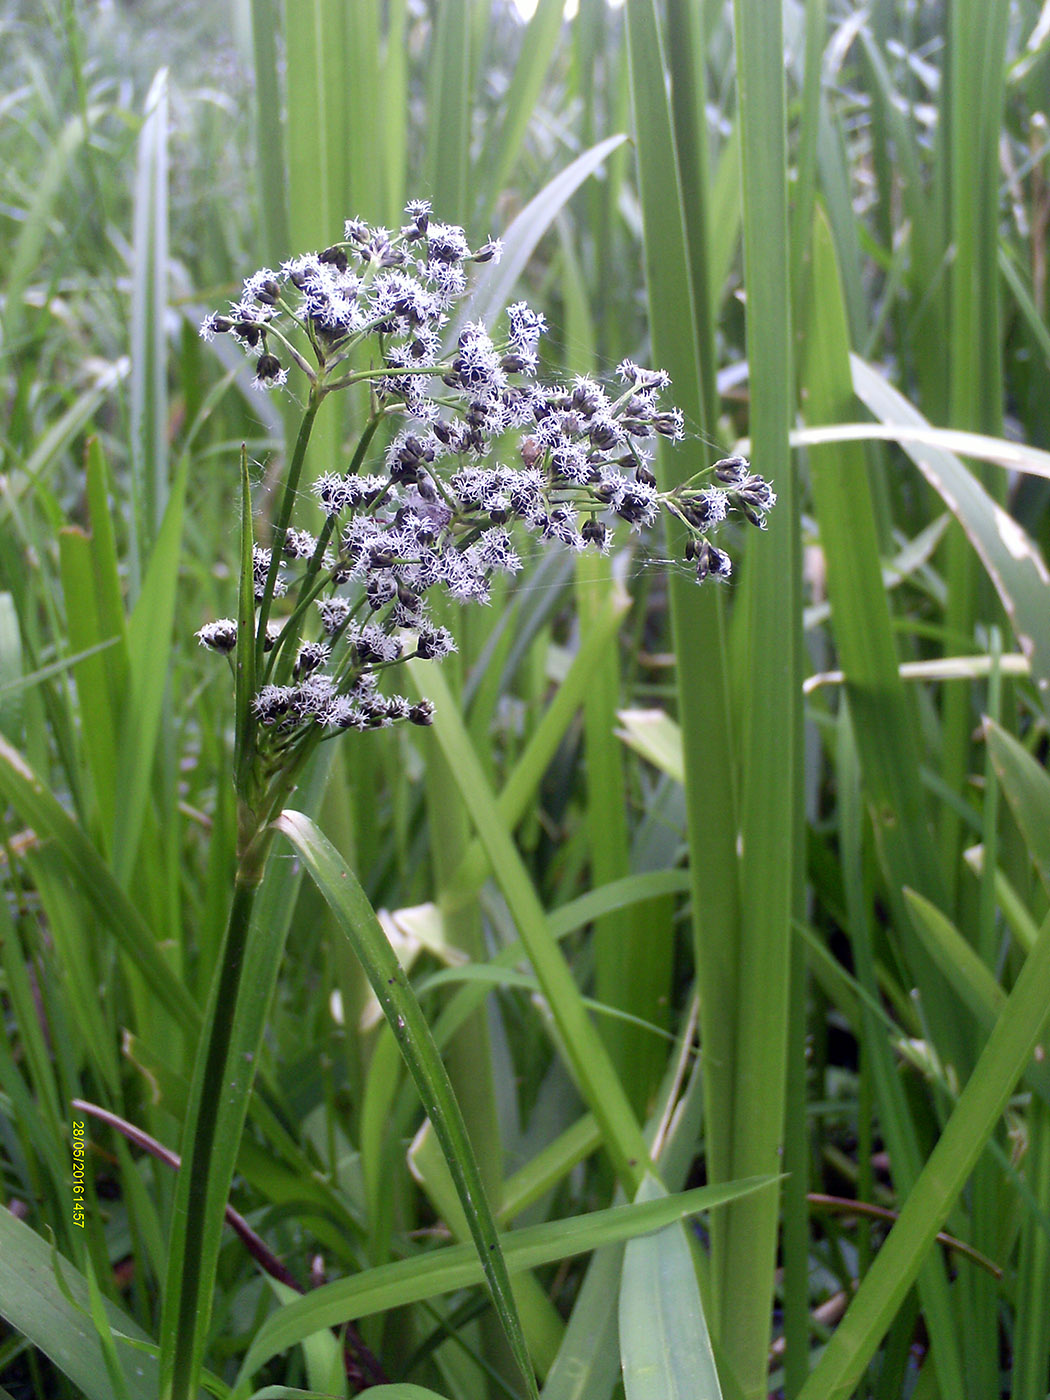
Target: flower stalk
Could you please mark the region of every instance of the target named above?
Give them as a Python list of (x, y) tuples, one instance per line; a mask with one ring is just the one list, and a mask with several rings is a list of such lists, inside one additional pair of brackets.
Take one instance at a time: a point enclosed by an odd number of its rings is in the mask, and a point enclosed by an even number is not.
[[(232, 334), (255, 358), (256, 388), (282, 387), (292, 366), (307, 378), (306, 405), (282, 485), (268, 548), (255, 542), (246, 463), (242, 452), (241, 584), (238, 617), (209, 623), (196, 634), (203, 645), (230, 657), (236, 681), (235, 786), (238, 802), (237, 865), (232, 905), (193, 1081), (176, 1207), (181, 1240), (170, 1256), (162, 1355), (162, 1394), (169, 1400), (190, 1400), (199, 1379), (222, 1215), (232, 1175), (232, 1151), (218, 1171), (215, 1145), (224, 1117), (240, 1129), (251, 1075), (230, 1062), (254, 901), (265, 872), (276, 822), (317, 746), (348, 731), (433, 722), (434, 705), (391, 692), (396, 666), (414, 657), (439, 661), (457, 649), (453, 635), (430, 616), (428, 596), (439, 591), (461, 603), (489, 604), (493, 576), (519, 572), (521, 533), (577, 551), (609, 552), (616, 522), (648, 530), (664, 512), (684, 526), (698, 582), (730, 577), (730, 557), (709, 538), (734, 509), (760, 528), (776, 496), (741, 456), (720, 460), (670, 492), (659, 493), (649, 459), (656, 439), (683, 440), (683, 415), (659, 402), (670, 378), (624, 359), (615, 397), (589, 377), (545, 384), (539, 376), (544, 319), (521, 301), (507, 308), (507, 329), (496, 338), (478, 321), (465, 326), (451, 347), (443, 341), (453, 305), (466, 292), (465, 264), (499, 257), (498, 239), (472, 252), (462, 229), (433, 221), (428, 203), (414, 200), (398, 233), (349, 219), (341, 243), (247, 278), (240, 302), (204, 319), (201, 335)], [(347, 469), (325, 472), (312, 486), (325, 522), (317, 536), (292, 524), (311, 432), (323, 398), (361, 381), (370, 384), (371, 408)], [(488, 1278), (533, 1395), (535, 1387), (513, 1305), (504, 1300), (502, 1260)], [(366, 349), (368, 369), (348, 369), (350, 357)], [(499, 1252), (491, 1212), (482, 1210)], [(229, 1107), (239, 1093), (241, 1117)]]

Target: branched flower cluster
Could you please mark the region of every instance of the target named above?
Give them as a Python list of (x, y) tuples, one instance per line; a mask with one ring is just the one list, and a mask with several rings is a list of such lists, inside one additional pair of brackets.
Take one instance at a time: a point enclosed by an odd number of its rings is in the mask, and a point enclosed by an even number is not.
[[(293, 364), (306, 375), (314, 404), (327, 393), (367, 379), (372, 397), (372, 413), (348, 471), (323, 474), (312, 487), (326, 521), (319, 535), (279, 525), (270, 551), (255, 545), (253, 561), (260, 654), (267, 658), (252, 706), (278, 757), (311, 733), (383, 727), (400, 720), (429, 724), (434, 708), (378, 689), (383, 671), (413, 656), (439, 660), (455, 649), (454, 638), (429, 615), (428, 597), (436, 588), (459, 602), (488, 603), (492, 577), (522, 568), (513, 527), (574, 550), (608, 551), (617, 519), (647, 530), (665, 510), (684, 526), (698, 581), (729, 578), (731, 559), (709, 537), (734, 509), (761, 529), (776, 496), (742, 457), (725, 458), (669, 492), (658, 490), (650, 462), (655, 441), (684, 437), (682, 413), (660, 403), (670, 377), (623, 360), (615, 392), (584, 376), (556, 386), (540, 381), (538, 350), (545, 320), (521, 301), (507, 308), (505, 330), (497, 337), (478, 321), (466, 324), (450, 347), (444, 345), (451, 311), (466, 289), (465, 264), (499, 258), (498, 239), (472, 251), (461, 228), (433, 221), (428, 203), (414, 200), (405, 211), (409, 222), (396, 233), (350, 219), (341, 243), (249, 277), (239, 302), (204, 319), (201, 335), (232, 334), (255, 359), (256, 386), (282, 386)], [(237, 646), (237, 625), (225, 618), (199, 630), (201, 644), (230, 654)], [(386, 418), (401, 421), (379, 460), (366, 462), (373, 436)], [(289, 592), (296, 602), (289, 617), (271, 621), (268, 604)], [(355, 371), (358, 347), (367, 339), (369, 368)]]

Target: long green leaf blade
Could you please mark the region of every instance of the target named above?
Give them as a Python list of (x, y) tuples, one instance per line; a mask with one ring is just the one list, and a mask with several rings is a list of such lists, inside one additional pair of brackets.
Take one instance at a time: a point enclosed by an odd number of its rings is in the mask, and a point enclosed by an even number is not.
[(480, 1172), (441, 1057), (410, 984), (360, 885), (319, 829), (302, 814), (286, 810), (274, 824), (296, 848), (351, 943), (391, 1027), (446, 1156), (493, 1299), (530, 1393), (536, 1394), (535, 1379), (501, 1247), (499, 1233), (486, 1198)]
[[(723, 1400), (692, 1258), (681, 1221), (660, 1231), (628, 1242), (625, 1254), (619, 1301), (619, 1333), (626, 1400)], [(666, 1194), (655, 1179), (647, 1176), (635, 1200), (657, 1199)]]

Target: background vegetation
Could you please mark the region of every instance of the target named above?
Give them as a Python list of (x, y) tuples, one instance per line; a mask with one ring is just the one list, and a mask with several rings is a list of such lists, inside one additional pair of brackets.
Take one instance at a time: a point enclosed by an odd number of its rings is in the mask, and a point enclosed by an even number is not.
[[(698, 590), (674, 540), (646, 541), (600, 567), (537, 553), (516, 588), (457, 622), (460, 656), (418, 683), (440, 706), (433, 732), (375, 732), (337, 745), (296, 795), (382, 910), (448, 1065), (514, 1272), (516, 1309), (545, 1400), (760, 1395), (1043, 1399), (1050, 1381), (1050, 1077), (1041, 1041), (1050, 995), (1050, 673), (1047, 85), (1050, 25), (1037, 1), (627, 0), (626, 6), (541, 0), (531, 20), (484, 0), (235, 0), (213, 4), (7, 2), (0, 7), (0, 452), (0, 1009), (0, 1389), (10, 1396), (153, 1397), (174, 1345), (164, 1283), (192, 1245), (174, 1205), (176, 1174), (145, 1137), (178, 1151), (201, 1032), (227, 1014), (256, 1080), (240, 1085), (247, 1125), (225, 1143), (240, 1231), (222, 1234), (211, 1312), (193, 1324), (212, 1394), (349, 1393), (382, 1382), (458, 1398), (525, 1392), (470, 1246), (466, 1214), (325, 885), (322, 856), (278, 839), (245, 995), (233, 1008), (208, 1003), (229, 905), (234, 845), (230, 685), (191, 634), (236, 607), (239, 445), (247, 444), (261, 529), (295, 414), (196, 330), (254, 268), (333, 241), (351, 213), (397, 227), (406, 197), (423, 196), (478, 240), (510, 230), (511, 256), (485, 289), (491, 309), (523, 292), (550, 320), (549, 371), (608, 373), (625, 354), (670, 369), (691, 433), (659, 466), (667, 485), (741, 444), (781, 497), (767, 534), (736, 540), (733, 585)], [(354, 407), (320, 416), (310, 450), (315, 473), (345, 462)], [(74, 1220), (72, 1123), (86, 1123), (85, 1223)], [(712, 1198), (674, 1192), (779, 1175), (700, 1218)]]

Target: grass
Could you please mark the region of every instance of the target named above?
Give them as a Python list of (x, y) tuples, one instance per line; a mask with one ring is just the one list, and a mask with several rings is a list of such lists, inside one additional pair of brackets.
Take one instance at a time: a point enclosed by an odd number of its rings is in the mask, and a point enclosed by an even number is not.
[[(0, 371), (5, 409), (0, 472), (0, 1185), (0, 1388), (21, 1397), (351, 1394), (383, 1380), (391, 1399), (541, 1394), (544, 1400), (860, 1396), (1043, 1400), (1050, 1385), (1050, 1093), (1043, 1054), (1050, 950), (1050, 575), (1043, 89), (1049, 52), (1037, 6), (716, 0), (582, 0), (573, 21), (544, 0), (526, 26), (503, 4), (311, 0), (294, 22), (268, 1), (104, 8), (0, 5)], [(596, 563), (534, 552), (523, 576), (463, 621), (454, 663), (413, 663), (413, 685), (439, 702), (435, 729), (353, 734), (302, 774), (254, 902), (229, 936), (248, 700), (191, 641), (203, 621), (233, 614), (247, 533), (274, 520), (303, 405), (253, 392), (237, 362), (195, 330), (253, 268), (332, 241), (352, 213), (396, 228), (417, 193), (480, 240), (505, 236), (504, 263), (480, 270), (475, 315), (524, 296), (548, 318), (547, 371), (609, 376), (625, 355), (669, 369), (688, 440), (656, 461), (665, 489), (741, 447), (778, 491), (769, 531), (732, 535), (733, 582), (697, 588), (673, 533)], [(320, 407), (303, 480), (350, 458), (369, 401), (355, 391)], [(83, 1193), (74, 1193), (73, 1122), (87, 1134)], [(248, 1067), (218, 1096), (215, 1065)], [(147, 1149), (151, 1138), (187, 1162), (181, 1173)], [(247, 1233), (223, 1227), (227, 1195)]]

